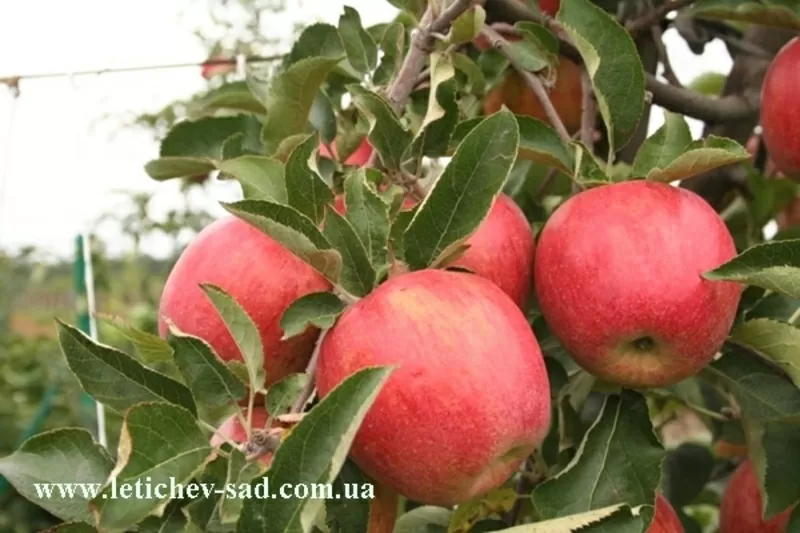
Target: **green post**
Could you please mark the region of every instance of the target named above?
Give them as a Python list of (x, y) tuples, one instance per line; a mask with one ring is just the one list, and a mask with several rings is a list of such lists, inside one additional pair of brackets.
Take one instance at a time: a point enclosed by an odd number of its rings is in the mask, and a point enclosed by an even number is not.
[[(73, 272), (73, 289), (75, 297), (75, 302), (77, 326), (80, 330), (89, 335), (91, 334), (90, 320), (86, 281), (86, 266), (84, 250), (85, 243), (82, 235), (78, 235), (75, 240), (75, 256)], [(80, 412), (84, 427), (92, 428), (92, 432), (97, 437), (96, 432), (97, 424), (94, 400), (87, 393), (82, 393), (80, 399)]]

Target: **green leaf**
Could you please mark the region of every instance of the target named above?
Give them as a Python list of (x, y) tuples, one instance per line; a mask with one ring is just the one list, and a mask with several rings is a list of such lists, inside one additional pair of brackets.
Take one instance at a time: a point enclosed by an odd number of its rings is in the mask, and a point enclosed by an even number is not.
[(465, 91), (478, 96), (484, 96), (486, 89), (486, 78), (479, 65), (471, 58), (465, 54), (455, 52), (450, 54), (454, 67), (466, 77), (466, 84)]
[(517, 500), (517, 492), (512, 488), (502, 488), (496, 489), (483, 496), (462, 504), (458, 505), (450, 521), (448, 532), (453, 533), (470, 532), (475, 525), (479, 521), (496, 515), (503, 516), (511, 510)]
[(219, 407), (242, 400), (245, 396), (246, 391), (244, 385), (218, 357), (211, 346), (202, 339), (181, 332), (170, 324), (170, 343), (175, 353), (175, 360), (186, 383), (193, 395), (200, 404), (211, 407)]
[(732, 340), (778, 363), (787, 373), (798, 387), (800, 387), (800, 329), (791, 325), (767, 319), (756, 319), (738, 325), (731, 333)]
[[(663, 166), (650, 166), (650, 162), (645, 162), (638, 168), (634, 165), (634, 174), (644, 176), (648, 180), (668, 183), (679, 180), (684, 180), (720, 167), (749, 159), (750, 157), (745, 149), (734, 140), (712, 136), (708, 136), (683, 148), (677, 157), (668, 162)], [(659, 164), (664, 164), (663, 157)], [(681, 121), (685, 120), (680, 116)], [(641, 172), (646, 169), (646, 173)]]
[(335, 295), (329, 292), (318, 292), (303, 296), (291, 304), (282, 315), (280, 323), (281, 327), (284, 332), (283, 339), (287, 339), (303, 333), (311, 326), (321, 329), (331, 328), (339, 314), (345, 309), (345, 304)]
[[(520, 130), (519, 158), (532, 160), (547, 166), (554, 167), (569, 175), (573, 175), (574, 162), (572, 151), (551, 127), (544, 122), (534, 118), (520, 115), (515, 115)], [(454, 151), (467, 135), (485, 119), (477, 118), (461, 122), (456, 129), (450, 144), (450, 150)]]
[(800, 31), (800, 6), (795, 0), (763, 1), (762, 2), (733, 0), (700, 0), (691, 11), (704, 18), (710, 18), (789, 29), (790, 30)]
[(337, 128), (336, 117), (332, 102), (328, 95), (323, 91), (318, 91), (310, 111), (309, 121), (316, 131), (318, 131), (322, 140), (327, 143), (333, 142), (337, 134)]
[(612, 183), (611, 177), (607, 175), (604, 169), (604, 165), (599, 161), (592, 151), (580, 142), (576, 141), (571, 144), (575, 147), (575, 174), (574, 179), (579, 183), (586, 186), (597, 186)]
[(342, 261), (342, 268), (339, 283), (347, 292), (355, 296), (362, 297), (366, 295), (374, 288), (377, 281), (377, 274), (366, 249), (352, 225), (343, 217), (328, 205), (323, 233), (326, 238), (340, 254)]
[[(100, 489), (113, 467), (113, 461), (105, 450), (95, 442), (87, 430), (75, 428), (63, 428), (39, 434), (25, 441), (14, 453), (0, 459), (0, 472), (21, 495), (64, 521), (93, 521), (88, 503)], [(52, 487), (53, 482), (66, 484)]]
[(222, 146), (222, 160), (233, 159), (246, 155), (259, 155), (258, 152), (254, 152), (245, 148), (244, 143), (244, 135), (241, 133), (237, 133), (226, 139)]
[(558, 57), (560, 44), (558, 39), (549, 29), (542, 25), (531, 21), (520, 21), (515, 24), (515, 28), (520, 32), (524, 39), (536, 44), (544, 56), (551, 56), (548, 60), (552, 65)]
[[(215, 526), (218, 521), (219, 523), (218, 504), (222, 496), (214, 491), (207, 496), (204, 494), (197, 499), (186, 506), (186, 514), (190, 519), (192, 524), (196, 526), (201, 532), (208, 532), (215, 531)], [(198, 483), (204, 484), (207, 486), (221, 486), (227, 481), (228, 463), (228, 459), (222, 456), (218, 456), (207, 464), (203, 471), (197, 478)]]
[(182, 512), (181, 504), (181, 500), (172, 500), (164, 512), (162, 516), (151, 516), (147, 518), (138, 526), (137, 533), (186, 533), (188, 521)]
[(749, 421), (744, 422), (747, 441), (748, 453), (756, 472), (764, 502), (764, 515), (769, 519), (800, 502), (800, 486), (797, 482), (800, 471), (800, 459), (796, 451), (800, 445), (800, 427), (795, 419), (792, 423)]
[(768, 318), (789, 323), (796, 323), (800, 317), (800, 299), (792, 298), (780, 293), (770, 293), (761, 299), (746, 312), (746, 318), (750, 320), (758, 318)]
[[(236, 448), (230, 451), (230, 457), (228, 461), (228, 469), (226, 479), (226, 487), (236, 487), (237, 489), (244, 484), (248, 484), (255, 478), (263, 474), (263, 465), (257, 462), (252, 463), (248, 463), (244, 454)], [(239, 497), (238, 490), (234, 495), (227, 491), (222, 496), (219, 503), (219, 515), (220, 521), (224, 524), (235, 524), (240, 515), (244, 500)]]
[(191, 177), (196, 175), (207, 174), (215, 169), (214, 161), (208, 158), (186, 157), (163, 157), (148, 162), (145, 166), (145, 171), (152, 179), (160, 181), (176, 178)]
[(264, 368), (264, 348), (258, 327), (250, 316), (235, 299), (219, 287), (209, 284), (202, 284), (201, 287), (214, 306), (227, 328), (235, 342), (247, 369), (250, 387), (252, 391), (259, 391), (263, 390), (266, 378)]
[(609, 396), (605, 401), (600, 414), (585, 436), (575, 457), (565, 469), (536, 488), (532, 496), (534, 509), (541, 519), (559, 518), (579, 513), (601, 509), (621, 503), (634, 507), (653, 505), (661, 476), (661, 463), (664, 457), (664, 451), (653, 430), (645, 398), (636, 392), (624, 390), (620, 396)]
[(142, 331), (127, 324), (119, 317), (108, 315), (98, 314), (97, 318), (111, 326), (125, 338), (133, 344), (137, 351), (142, 362), (146, 365), (157, 363), (165, 363), (173, 361), (173, 352), (168, 342), (158, 336)]
[(562, 25), (580, 53), (593, 84), (599, 110), (607, 127), (609, 142), (609, 152), (614, 153), (627, 144), (636, 130), (644, 109), (645, 89), (643, 66), (635, 44), (623, 27), (608, 13), (588, 0), (563, 0), (556, 18)]
[(414, 159), (424, 156), (440, 156), (446, 154), (452, 134), (459, 120), (459, 110), (456, 100), (455, 69), (451, 57), (447, 54), (434, 52), (430, 57), (430, 86), (427, 111), (421, 124), (415, 141), (409, 149), (410, 157)]
[(518, 126), (511, 113), (505, 110), (493, 115), (474, 128), (463, 140), (449, 164), (438, 178), (432, 189), (419, 208), (404, 235), (405, 258), (412, 269), (421, 269), (430, 266), (459, 246), (474, 232), (488, 213), (501, 191), (516, 158), (519, 142)]
[(468, 44), (480, 34), (486, 19), (486, 13), (482, 6), (476, 5), (468, 9), (458, 17), (453, 23), (447, 37), (447, 42), (454, 45)]
[[(330, 529), (330, 533), (370, 533), (369, 528), (370, 500), (362, 498), (344, 498), (340, 499), (333, 499), (326, 502), (326, 523)], [(347, 486), (352, 487), (360, 487), (370, 482), (353, 461), (347, 459), (333, 484), (333, 493), (344, 494)]]
[(736, 347), (726, 351), (724, 356), (710, 365), (704, 373), (719, 381), (734, 397), (741, 410), (747, 441), (748, 450), (765, 496), (765, 511), (768, 516), (772, 516), (800, 499), (800, 486), (796, 483), (800, 475), (800, 457), (797, 453), (800, 440), (800, 391), (793, 383), (777, 374), (771, 363), (754, 356), (741, 348)]
[(417, 19), (421, 17), (427, 4), (426, 0), (388, 0), (389, 3), (398, 9)]
[(404, 128), (388, 103), (380, 96), (357, 85), (351, 85), (347, 88), (353, 98), (353, 102), (360, 112), (364, 114), (370, 123), (370, 131), (368, 137), (370, 143), (379, 154), (387, 170), (398, 170), (402, 167), (404, 153), (413, 140), (413, 134)]
[(664, 464), (664, 478), (662, 484), (662, 491), (664, 495), (676, 508), (690, 505), (701, 492), (709, 481), (715, 465), (715, 458), (707, 446), (689, 442), (667, 452)]
[(290, 409), (308, 383), (308, 375), (301, 373), (295, 373), (287, 376), (270, 387), (266, 395), (265, 402), (265, 407), (268, 414), (272, 417), (276, 417), (283, 414)]
[[(625, 512), (629, 509), (622, 504), (615, 504), (606, 507), (549, 520), (540, 521), (532, 524), (523, 525), (501, 530), (500, 533), (571, 533), (580, 531), (581, 533), (590, 531), (598, 533), (604, 530), (591, 527), (598, 525), (602, 528), (610, 519), (625, 518), (631, 515)], [(623, 530), (617, 529), (612, 529), (607, 533), (628, 533), (628, 529)]]
[(387, 26), (380, 41), (380, 48), (384, 53), (377, 68), (373, 75), (373, 82), (378, 85), (383, 85), (388, 84), (399, 70), (404, 59), (405, 51), (405, 39), (406, 35), (404, 26), (397, 21)]
[(211, 90), (202, 97), (198, 105), (203, 111), (213, 111), (221, 109), (241, 111), (251, 113), (266, 114), (266, 110), (263, 105), (255, 96), (245, 81), (237, 81), (220, 86)]
[(376, 68), (378, 59), (377, 47), (371, 35), (363, 28), (359, 13), (354, 9), (348, 6), (344, 6), (344, 11), (340, 17), (338, 31), (346, 52), (349, 63), (357, 70), (362, 73), (368, 73)]
[(325, 214), (325, 206), (334, 200), (334, 194), (317, 172), (316, 157), (319, 146), (319, 137), (316, 133), (309, 136), (292, 151), (286, 164), (286, 184), (289, 205), (310, 219), (317, 225), (321, 223)]
[(266, 104), (269, 112), (262, 131), (262, 140), (268, 155), (276, 154), (283, 139), (306, 132), (311, 109), (320, 88), (326, 77), (341, 60), (337, 58), (312, 57), (298, 61), (277, 76), (272, 82)]
[(557, 38), (547, 29), (536, 23), (524, 21), (516, 23), (516, 27), (523, 39), (508, 42), (507, 49), (525, 69), (533, 72), (537, 72), (547, 68), (555, 68), (559, 60), (558, 51), (559, 44)]
[[(145, 403), (134, 406), (126, 413), (120, 437), (119, 454), (116, 467), (109, 483), (92, 502), (99, 527), (108, 531), (126, 531), (167, 502), (167, 497), (159, 498), (154, 487), (161, 485), (168, 489), (170, 482), (185, 484), (197, 474), (213, 456), (213, 451), (191, 413), (180, 407), (163, 403)], [(125, 497), (123, 484), (134, 485), (137, 481), (153, 487), (151, 494), (143, 493)]]
[(284, 64), (284, 68), (288, 67), (304, 59), (317, 57), (321, 56), (336, 59), (340, 59), (345, 53), (337, 28), (329, 24), (323, 23), (315, 23), (305, 28), (293, 45), (291, 52), (288, 54)]
[(252, 115), (237, 115), (226, 117), (208, 117), (193, 121), (184, 121), (173, 127), (161, 143), (160, 152), (160, 157), (184, 157), (222, 159), (222, 148), (225, 141), (235, 134), (243, 134), (243, 147), (259, 153), (263, 148), (260, 141), (261, 122)]
[(419, 506), (401, 515), (397, 521), (393, 533), (446, 533), (453, 511), (444, 508), (431, 506)]
[(637, 153), (633, 165), (632, 176), (646, 178), (651, 171), (667, 168), (670, 164), (681, 156), (692, 142), (691, 132), (687, 122), (680, 114), (665, 112), (665, 123), (651, 136), (643, 142)]
[(65, 523), (43, 531), (40, 533), (97, 533), (96, 529), (86, 523), (73, 522), (71, 523)]
[(60, 346), (69, 367), (87, 393), (101, 403), (120, 412), (138, 403), (148, 401), (165, 401), (185, 408), (196, 414), (196, 405), (191, 393), (187, 387), (176, 381), (149, 369), (128, 355), (113, 348), (96, 343), (83, 332), (58, 320), (58, 335)]
[(390, 241), (396, 257), (405, 257), (404, 242), (404, 234), (419, 209), (420, 205), (418, 204), (409, 210), (399, 212), (393, 222), (390, 232)]
[[(362, 370), (349, 377), (316, 405), (291, 432), (276, 452), (271, 466), (266, 475), (271, 486), (280, 487), (286, 482), (294, 485), (316, 483), (331, 483), (335, 479), (343, 465), (355, 435), (365, 416), (391, 372), (391, 368), (382, 367)], [(317, 499), (253, 499), (246, 500), (237, 527), (239, 533), (309, 532), (325, 500)], [(254, 484), (261, 483), (263, 478), (254, 480)]]
[(745, 418), (752, 420), (769, 421), (779, 421), (792, 418), (800, 414), (800, 391), (791, 382), (777, 374), (770, 364), (747, 354), (741, 348), (727, 352), (724, 356), (707, 367), (707, 372), (723, 382), (735, 397)]
[(227, 211), (251, 224), (273, 238), (299, 257), (315, 268), (333, 282), (337, 282), (342, 266), (342, 258), (320, 231), (312, 220), (290, 207), (263, 200), (245, 200), (236, 203), (222, 204)]
[(373, 265), (379, 267), (388, 263), (388, 245), (391, 221), (390, 220), (389, 207), (376, 190), (370, 185), (371, 179), (380, 178), (380, 172), (376, 170), (363, 168), (351, 173), (345, 178), (344, 187), (345, 191), (346, 219), (351, 224), (371, 259)]
[(287, 195), (283, 164), (276, 160), (261, 156), (247, 155), (223, 161), (217, 164), (217, 168), (224, 174), (239, 181), (246, 199), (267, 200), (283, 204), (287, 202)]
[(727, 263), (712, 271), (702, 274), (706, 279), (718, 281), (734, 281), (751, 285), (782, 293), (794, 298), (800, 298), (800, 239), (764, 243), (749, 248)]

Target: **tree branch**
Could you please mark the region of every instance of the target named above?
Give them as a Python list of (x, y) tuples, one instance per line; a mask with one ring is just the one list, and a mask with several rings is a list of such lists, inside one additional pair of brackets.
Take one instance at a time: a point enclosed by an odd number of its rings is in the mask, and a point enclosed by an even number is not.
[(673, 69), (670, 61), (669, 56), (663, 41), (663, 32), (660, 24), (656, 23), (650, 27), (651, 35), (659, 57), (659, 60), (663, 66), (664, 70), (664, 77), (672, 86), (682, 87), (682, 86)]
[(475, 0), (456, 0), (448, 8), (437, 17), (434, 16), (430, 5), (426, 10), (422, 18), (420, 26), (413, 38), (410, 49), (405, 58), (400, 70), (389, 88), (387, 95), (388, 101), (397, 113), (402, 109), (413, 89), (418, 77), (425, 65), (428, 56), (433, 49), (435, 42), (435, 35), (445, 33), (450, 27), (454, 20), (472, 6)]
[[(795, 35), (793, 31), (753, 25), (744, 33), (744, 41), (770, 52), (769, 58), (739, 53), (735, 58), (733, 67), (726, 80), (720, 100), (735, 98), (739, 95), (751, 95), (759, 99), (764, 77), (774, 55), (785, 43)], [(725, 208), (733, 190), (746, 190), (746, 173), (742, 165), (730, 165), (685, 181), (680, 185), (704, 197), (719, 212)], [(756, 106), (756, 112), (717, 123), (707, 124), (703, 135), (713, 134), (730, 138), (744, 145), (752, 134), (759, 118)]]
[[(707, 97), (693, 91), (661, 82), (655, 76), (646, 73), (646, 89), (654, 95), (652, 103), (666, 109), (675, 112), (710, 123), (722, 123), (756, 117), (759, 109), (759, 95), (754, 93), (748, 94), (746, 98), (736, 95), (720, 98)], [(563, 29), (552, 17), (539, 15), (515, 0), (486, 0), (487, 13), (491, 9), (493, 22), (505, 21), (512, 24), (519, 21), (532, 21), (545, 24), (556, 33), (560, 40), (559, 53), (580, 65), (584, 61), (577, 50), (563, 34)], [(659, 7), (652, 12), (637, 20), (647, 22), (646, 28), (652, 25), (652, 20), (656, 12), (661, 17), (673, 10), (689, 5), (693, 0), (675, 0)], [(636, 30), (642, 22), (635, 21), (631, 26)]]
[(635, 34), (647, 29), (654, 25), (659, 23), (668, 13), (689, 6), (697, 0), (667, 0), (664, 3), (636, 19), (631, 21), (625, 25), (625, 29), (631, 34)]
[(760, 95), (756, 92), (747, 96), (734, 94), (719, 98), (709, 97), (693, 91), (660, 82), (652, 75), (646, 74), (646, 89), (653, 94), (653, 103), (673, 112), (680, 113), (710, 123), (721, 123), (735, 121), (757, 116), (760, 102)]
[(525, 69), (512, 54), (508, 51), (507, 47), (508, 43), (501, 34), (486, 24), (481, 32), (497, 50), (507, 58), (513, 67), (523, 79), (537, 97), (545, 112), (550, 122), (564, 142), (569, 143), (571, 138), (556, 110), (541, 80), (534, 74)]

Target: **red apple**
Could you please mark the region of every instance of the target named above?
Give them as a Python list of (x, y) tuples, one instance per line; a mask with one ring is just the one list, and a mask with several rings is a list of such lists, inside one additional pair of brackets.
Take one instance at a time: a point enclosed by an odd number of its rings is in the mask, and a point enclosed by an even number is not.
[(552, 331), (579, 365), (600, 378), (629, 387), (665, 387), (691, 376), (711, 361), (728, 335), (734, 319), (742, 290), (740, 284), (705, 280), (700, 275), (730, 260), (736, 253), (734, 242), (723, 220), (701, 197), (685, 189), (650, 181), (636, 180), (591, 189), (572, 197), (554, 212), (540, 235), (535, 260), (535, 291), (543, 314)]
[(493, 282), (515, 301), (520, 308), (525, 309), (530, 295), (535, 249), (533, 233), (524, 213), (512, 199), (505, 195), (499, 195), (487, 217), (472, 236), (466, 242), (470, 247), (462, 256), (451, 265), (465, 268)]
[(208, 80), (214, 77), (235, 72), (236, 66), (233, 62), (232, 58), (222, 55), (217, 54), (208, 58), (207, 62), (202, 64), (201, 70), (201, 74), (204, 79)]
[(758, 481), (751, 461), (748, 459), (739, 466), (729, 480), (722, 497), (720, 508), (720, 533), (786, 533), (792, 509), (788, 509), (773, 517), (769, 520), (764, 520), (763, 513), (763, 502)]
[[(223, 422), (211, 438), (210, 443), (211, 447), (219, 447), (229, 440), (238, 444), (246, 443), (248, 440), (247, 430), (243, 425), (239, 416), (234, 414)], [(251, 424), (253, 429), (264, 429), (269, 418), (267, 411), (262, 407), (255, 407), (253, 411)], [(266, 454), (257, 460), (266, 466), (270, 465), (272, 458), (272, 454)]]
[(560, 0), (540, 0), (540, 9), (544, 12), (552, 16), (555, 16), (560, 8)]
[[(346, 166), (352, 166), (361, 167), (366, 165), (369, 161), (373, 153), (373, 149), (367, 138), (364, 137), (358, 147), (343, 163)], [(338, 160), (339, 158), (335, 142), (329, 147), (323, 143), (320, 144), (319, 153), (320, 157)], [(333, 154), (331, 157), (331, 150)]]
[(268, 384), (275, 383), (290, 373), (302, 371), (311, 355), (319, 330), (311, 329), (300, 335), (287, 340), (281, 340), (283, 333), (279, 323), (283, 312), (297, 299), (310, 293), (331, 290), (331, 285), (322, 275), (271, 238), (242, 220), (234, 217), (227, 217), (216, 221), (200, 232), (180, 256), (167, 279), (161, 299), (159, 329), (162, 336), (167, 334), (167, 318), (182, 332), (202, 338), (213, 347), (222, 360), (243, 360), (234, 340), (212, 303), (199, 285), (208, 283), (220, 287), (234, 298), (247, 312), (259, 328), (264, 349), (264, 365)]
[(316, 383), (322, 398), (351, 374), (368, 367), (387, 365), (396, 367), (358, 430), (351, 452), (352, 458), (369, 476), (413, 500), (429, 504), (445, 506), (467, 501), (503, 484), (514, 473), (524, 459), (541, 444), (549, 429), (551, 404), (548, 378), (540, 348), (524, 315), (507, 295), (488, 280), (471, 274), (441, 270), (421, 270), (391, 278), (344, 313), (322, 342)]
[(800, 84), (800, 38), (795, 37), (784, 46), (774, 58), (767, 71), (762, 88), (761, 101), (761, 121), (764, 141), (770, 157), (779, 171), (792, 179), (800, 181), (800, 99), (797, 95), (797, 89)]
[[(514, 300), (520, 308), (525, 308), (530, 297), (535, 245), (532, 231), (524, 214), (515, 202), (505, 194), (498, 197), (486, 218), (475, 232), (465, 243), (470, 246), (465, 253), (450, 266), (464, 268), (493, 282)], [(346, 212), (343, 194), (334, 199), (334, 209), (342, 215)], [(407, 197), (403, 203), (402, 210), (408, 210), (416, 205), (415, 199)]]
[(684, 533), (684, 529), (677, 514), (671, 504), (663, 495), (659, 493), (655, 503), (655, 514), (652, 522), (646, 533)]
[[(537, 96), (516, 70), (510, 68), (502, 81), (488, 92), (483, 104), (483, 115), (492, 115), (501, 109), (503, 105), (516, 114), (528, 116), (550, 123), (549, 119)], [(555, 85), (549, 92), (552, 104), (567, 130), (572, 133), (576, 132), (580, 127), (581, 119), (582, 94), (581, 67), (567, 58), (562, 56), (557, 67)]]

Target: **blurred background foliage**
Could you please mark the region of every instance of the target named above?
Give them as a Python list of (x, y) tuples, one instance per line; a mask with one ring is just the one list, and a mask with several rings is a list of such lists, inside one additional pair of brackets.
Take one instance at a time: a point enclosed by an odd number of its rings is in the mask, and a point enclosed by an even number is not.
[[(77, 311), (74, 289), (74, 260), (51, 257), (36, 248), (29, 247), (12, 253), (0, 249), (0, 429), (0, 457), (10, 454), (33, 433), (66, 426), (97, 427), (94, 405), (86, 401), (65, 363), (57, 342), (54, 317), (75, 324)], [(158, 300), (167, 275), (186, 242), (186, 236), (197, 232), (211, 221), (211, 215), (192, 206), (188, 193), (205, 185), (210, 176), (197, 176), (183, 183), (184, 203), (158, 217), (153, 214), (154, 194), (119, 191), (121, 202), (98, 217), (94, 226), (111, 227), (127, 241), (126, 254), (110, 258), (105, 242), (95, 235), (90, 236), (98, 313), (122, 318), (127, 324), (157, 334), (157, 312)], [(204, 3), (211, 23), (193, 32), (212, 60), (234, 58), (238, 54), (249, 56), (275, 54), (279, 43), (261, 31), (262, 18), (285, 9), (285, 0), (211, 0)], [(0, 533), (33, 533), (57, 525), (60, 521), (20, 496), (0, 477)], [(193, 116), (193, 104), (207, 93), (203, 91), (187, 99), (177, 100), (165, 107), (137, 117), (125, 125), (129, 128), (145, 128), (158, 142), (174, 123)], [(209, 91), (236, 76), (236, 67), (200, 68), (198, 74), (207, 80)], [(154, 235), (171, 240), (171, 254), (165, 259), (153, 258), (142, 251), (141, 243)], [(117, 330), (98, 320), (100, 342), (131, 352), (132, 346)], [(119, 434), (120, 419), (107, 412), (109, 439)], [(115, 450), (117, 442), (109, 442), (109, 450)]]

